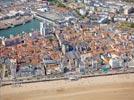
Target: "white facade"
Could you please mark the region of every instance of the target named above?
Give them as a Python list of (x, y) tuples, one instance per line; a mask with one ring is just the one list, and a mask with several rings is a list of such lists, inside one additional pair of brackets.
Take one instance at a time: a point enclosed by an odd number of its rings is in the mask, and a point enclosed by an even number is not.
[(45, 22), (40, 22), (40, 34), (45, 37), (52, 36), (52, 32), (55, 30), (53, 26), (54, 25), (50, 23), (47, 21), (43, 21)]
[(26, 2), (28, 0), (21, 0), (21, 2)]
[(40, 22), (40, 34), (43, 35), (43, 22)]
[(64, 45), (62, 45), (62, 51), (65, 56), (66, 50), (66, 46)]
[(84, 1), (82, 0), (77, 0), (78, 3), (82, 3)]
[(86, 16), (86, 10), (85, 9), (81, 9), (80, 8), (79, 13), (84, 16), (85, 14)]
[(5, 40), (3, 38), (0, 40), (3, 46), (5, 46)]
[(10, 66), (11, 74), (11, 78), (16, 78), (16, 59), (10, 59)]
[(125, 9), (124, 12), (125, 15), (129, 14), (128, 13), (128, 9)]
[(84, 0), (85, 5), (86, 4), (89, 4), (90, 2), (90, 0)]
[(44, 22), (40, 22), (40, 33), (42, 36), (46, 36), (46, 23)]
[(109, 64), (111, 67), (112, 68), (117, 68), (122, 67), (123, 63), (121, 59), (117, 58), (111, 58), (109, 62)]

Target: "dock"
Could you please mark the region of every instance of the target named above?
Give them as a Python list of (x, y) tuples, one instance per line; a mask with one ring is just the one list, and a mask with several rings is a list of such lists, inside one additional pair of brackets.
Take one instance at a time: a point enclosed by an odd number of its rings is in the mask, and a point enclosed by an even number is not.
[(16, 26), (24, 24), (32, 20), (34, 18), (31, 16), (23, 16), (19, 18), (20, 19), (14, 18), (8, 19), (0, 21), (0, 30), (6, 29)]

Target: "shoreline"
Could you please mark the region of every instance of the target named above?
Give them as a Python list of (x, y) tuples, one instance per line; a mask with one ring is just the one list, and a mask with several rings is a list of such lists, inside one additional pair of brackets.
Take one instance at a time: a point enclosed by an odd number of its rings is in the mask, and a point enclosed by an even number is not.
[[(106, 96), (108, 91), (111, 94), (115, 92), (115, 93), (115, 94), (111, 95), (119, 96), (118, 98), (110, 99), (111, 100), (126, 100), (124, 99), (120, 99), (121, 97), (121, 95), (117, 95), (116, 93), (118, 93), (120, 94), (122, 92), (128, 93), (131, 91), (131, 95), (129, 95), (131, 99), (128, 100), (133, 100), (134, 98), (134, 97), (132, 94), (134, 94), (134, 74), (125, 74), (121, 75), (107, 76), (97, 77), (93, 77), (81, 79), (77, 81), (62, 80), (58, 81), (54, 81), (35, 83), (23, 84), (19, 87), (9, 86), (2, 87), (0, 88), (2, 92), (1, 91), (1, 96), (2, 100), (41, 100), (53, 100), (55, 97), (55, 100), (61, 100), (61, 98), (63, 98), (62, 100), (69, 100), (74, 97), (78, 99), (71, 99), (74, 100), (82, 100), (76, 97), (80, 95), (84, 98), (83, 96), (85, 95), (88, 96), (89, 94), (89, 98), (93, 97), (90, 95), (93, 94), (106, 92)], [(127, 97), (127, 95), (123, 95), (123, 96)], [(83, 100), (89, 100), (88, 98), (86, 99)], [(94, 100), (98, 100), (96, 99), (91, 99)], [(105, 95), (103, 94), (102, 94), (103, 96)], [(108, 99), (107, 97), (106, 100)], [(116, 92), (114, 91), (118, 91)], [(104, 98), (103, 100), (105, 100)]]

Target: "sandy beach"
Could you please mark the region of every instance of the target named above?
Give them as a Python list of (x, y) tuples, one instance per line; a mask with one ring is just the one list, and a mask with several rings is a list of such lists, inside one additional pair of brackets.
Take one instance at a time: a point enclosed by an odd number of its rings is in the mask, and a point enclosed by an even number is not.
[(9, 86), (5, 86), (0, 88), (0, 100), (83, 100), (81, 99), (86, 100), (134, 100), (134, 74), (121, 74), (123, 75), (104, 76), (96, 77), (92, 77), (78, 80), (78, 81), (61, 80), (59, 81), (41, 82), (35, 83), (23, 84), (19, 87)]

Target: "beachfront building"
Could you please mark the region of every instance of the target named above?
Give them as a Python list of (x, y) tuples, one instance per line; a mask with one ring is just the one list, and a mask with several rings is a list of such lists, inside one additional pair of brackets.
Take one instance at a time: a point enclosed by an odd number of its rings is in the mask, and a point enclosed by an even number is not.
[(113, 68), (118, 68), (123, 67), (122, 64), (123, 66), (123, 61), (121, 59), (117, 58), (112, 58), (109, 60), (109, 64), (111, 67), (111, 68), (115, 69)]
[(10, 59), (10, 67), (11, 75), (11, 79), (15, 79), (16, 77), (16, 59)]

